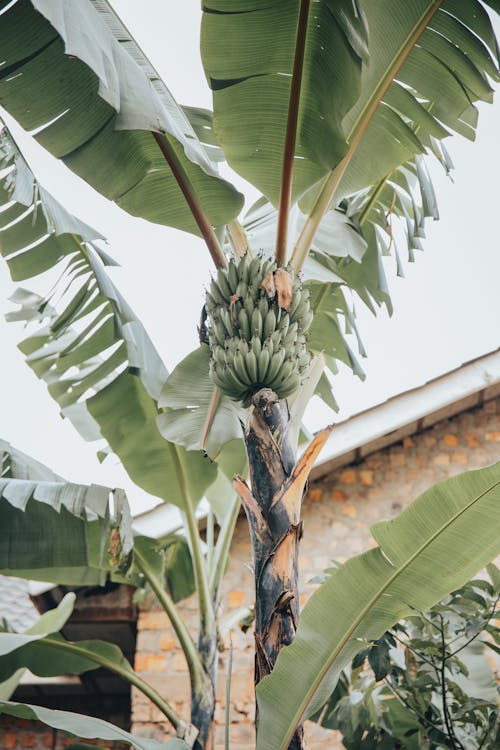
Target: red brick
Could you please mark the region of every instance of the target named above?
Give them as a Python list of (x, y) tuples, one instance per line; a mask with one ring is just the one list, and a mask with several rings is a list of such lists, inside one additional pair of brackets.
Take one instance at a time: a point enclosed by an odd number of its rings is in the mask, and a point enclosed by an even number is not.
[(465, 436), (467, 443), (469, 447), (477, 447), (480, 445), (477, 434), (473, 433), (467, 433)]
[(23, 734), (21, 741), (21, 747), (26, 748), (31, 748), (35, 747), (37, 743), (37, 739), (35, 735), (32, 733), (26, 733), (28, 734)]
[(319, 488), (310, 489), (307, 495), (307, 499), (311, 502), (316, 503), (321, 501), (323, 493), (321, 489)]
[(450, 462), (450, 458), (448, 454), (444, 453), (439, 453), (438, 455), (433, 458), (433, 462), (435, 465), (442, 466), (448, 466)]
[(16, 747), (18, 740), (18, 734), (15, 732), (8, 732), (4, 734), (2, 741), (2, 750), (12, 750)]
[(229, 602), (229, 607), (234, 608), (241, 607), (245, 601), (247, 595), (246, 592), (238, 591), (231, 591), (228, 596)]
[(167, 615), (163, 612), (150, 611), (144, 612), (140, 612), (138, 626), (140, 630), (163, 630), (168, 628), (170, 623)]
[(372, 485), (373, 485), (374, 481), (374, 475), (373, 471), (369, 470), (361, 470), (359, 473), (361, 485), (367, 486)]
[(443, 438), (443, 443), (447, 446), (454, 447), (459, 445), (459, 441), (455, 434), (446, 434)]
[(174, 649), (176, 644), (175, 640), (168, 634), (164, 634), (160, 636), (159, 644), (159, 648), (164, 651), (170, 651)]
[(493, 432), (487, 432), (485, 436), (487, 441), (492, 442), (499, 442), (500, 440), (500, 433), (499, 431), (495, 431)]
[(340, 481), (344, 484), (355, 484), (357, 479), (355, 470), (349, 469), (351, 470), (346, 470), (341, 473), (340, 476)]
[(344, 491), (336, 489), (332, 491), (332, 496), (335, 502), (342, 502), (347, 501), (348, 497)]
[(150, 671), (163, 671), (166, 667), (166, 657), (164, 654), (146, 653), (139, 653), (136, 654), (135, 661), (135, 670), (139, 672)]

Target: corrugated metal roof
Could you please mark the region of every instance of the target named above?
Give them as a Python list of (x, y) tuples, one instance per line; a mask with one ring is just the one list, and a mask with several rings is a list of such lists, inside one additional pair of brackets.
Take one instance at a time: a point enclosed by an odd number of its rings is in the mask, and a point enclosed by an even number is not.
[(4, 618), (12, 629), (19, 632), (24, 631), (33, 625), (38, 619), (39, 615), (33, 603), (29, 597), (29, 585), (27, 581), (17, 578), (0, 576), (0, 618)]
[(334, 429), (322, 452), (319, 460), (312, 473), (312, 478), (318, 478), (339, 467), (360, 459), (373, 452), (397, 442), (438, 422), (481, 404), (485, 401), (500, 395), (500, 349), (466, 363), (458, 368), (413, 389), (393, 397), (338, 424)]

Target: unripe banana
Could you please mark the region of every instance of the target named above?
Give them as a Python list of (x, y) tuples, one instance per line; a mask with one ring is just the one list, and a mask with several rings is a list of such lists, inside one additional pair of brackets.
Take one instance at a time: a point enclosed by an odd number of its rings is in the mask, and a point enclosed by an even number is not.
[(232, 291), (227, 277), (223, 269), (218, 269), (217, 274), (217, 285), (221, 294), (224, 298), (225, 302), (228, 303), (232, 294)]
[(287, 380), (294, 371), (294, 365), (290, 360), (286, 360), (281, 366), (277, 374), (274, 379), (270, 380), (269, 387), (273, 390), (277, 390)]
[(269, 306), (267, 301), (265, 297), (264, 297), (259, 300), (258, 304), (258, 308), (262, 316), (263, 320), (265, 320), (265, 318), (269, 309)]
[(275, 332), (276, 328), (276, 316), (274, 311), (271, 307), (268, 311), (265, 318), (263, 328), (263, 332), (264, 338), (271, 336)]
[(250, 383), (254, 384), (258, 384), (258, 378), (257, 359), (252, 349), (245, 357), (245, 362), (248, 374), (250, 379)]
[(294, 373), (287, 380), (278, 390), (278, 395), (280, 399), (288, 397), (292, 394), (299, 388), (300, 384), (300, 378), (298, 374)]
[(226, 380), (222, 378), (213, 367), (209, 372), (210, 377), (213, 383), (220, 389), (225, 392), (227, 392), (228, 384)]
[(229, 262), (227, 270), (227, 276), (230, 288), (230, 290), (236, 290), (239, 282), (239, 277), (236, 264), (232, 258)]
[(263, 350), (265, 350), (269, 353), (269, 357), (271, 358), (274, 352), (274, 347), (273, 343), (272, 338), (267, 338), (264, 342), (262, 346)]
[(276, 269), (276, 265), (273, 259), (267, 259), (262, 262), (261, 272), (260, 276), (261, 274), (262, 279), (264, 279), (270, 271), (274, 271)]
[(237, 286), (236, 289), (236, 293), (239, 297), (243, 299), (246, 295), (248, 290), (248, 286), (246, 282), (242, 281), (240, 281)]
[(257, 364), (258, 366), (258, 383), (265, 383), (270, 360), (269, 349), (263, 348), (258, 358)]
[(227, 332), (223, 324), (220, 320), (216, 320), (212, 322), (212, 329), (219, 344), (223, 346), (225, 341), (227, 338)]
[(255, 277), (259, 275), (260, 269), (261, 259), (258, 255), (249, 263), (249, 278), (251, 282)]
[(300, 384), (301, 378), (309, 366), (310, 358), (305, 333), (312, 320), (308, 290), (303, 290), (299, 277), (293, 277), (292, 293), (288, 311), (279, 306), (280, 290), (270, 298), (265, 290), (272, 291), (272, 285), (266, 277), (275, 272), (276, 264), (273, 259), (257, 256), (250, 260), (245, 257), (237, 262), (230, 260), (227, 269), (219, 269), (206, 294), (207, 326), (211, 355), (209, 371), (210, 377), (222, 392), (246, 406), (250, 404), (254, 393), (262, 387), (272, 388), (280, 398), (288, 397)]
[(279, 327), (280, 333), (281, 331), (282, 340), (285, 340), (288, 331), (290, 319), (288, 315), (284, 316), (280, 323)]
[(233, 323), (232, 325), (230, 314), (227, 308), (220, 311), (220, 318), (224, 327), (227, 332), (227, 336), (233, 337), (235, 332), (233, 328)]
[(284, 349), (279, 350), (274, 352), (270, 360), (270, 361), (266, 378), (269, 384), (268, 388), (272, 386), (270, 384), (276, 378), (285, 359), (286, 353)]
[(218, 304), (212, 294), (208, 291), (206, 291), (205, 299), (206, 309), (209, 314), (213, 312), (217, 308)]
[(225, 371), (225, 377), (227, 382), (233, 393), (236, 397), (240, 396), (247, 388), (247, 383), (241, 380), (235, 369), (229, 365)]
[(257, 358), (260, 356), (262, 349), (262, 343), (260, 337), (253, 336), (251, 339), (250, 343), (252, 350)]
[(238, 267), (238, 277), (241, 282), (248, 284), (250, 276), (249, 270), (249, 264), (246, 257), (244, 255), (239, 262)]
[(249, 321), (251, 321), (252, 313), (253, 313), (254, 307), (253, 301), (250, 294), (248, 292), (246, 297), (245, 297), (243, 302), (245, 311), (246, 311), (249, 319)]
[(245, 364), (245, 359), (241, 352), (239, 351), (234, 354), (233, 360), (234, 371), (238, 378), (242, 383), (246, 385), (250, 385), (252, 381), (249, 377)]
[(263, 323), (262, 316), (259, 310), (255, 308), (252, 314), (251, 323), (251, 327), (252, 335), (256, 336), (261, 337), (263, 329)]
[(288, 349), (292, 345), (296, 344), (298, 332), (298, 325), (295, 321), (288, 329), (285, 336), (282, 331), (283, 343), (284, 347)]
[(223, 348), (219, 346), (215, 348), (214, 357), (216, 365), (221, 366), (221, 367), (226, 365), (226, 359)]
[(241, 309), (238, 315), (239, 326), (242, 336), (246, 339), (250, 339), (251, 335), (250, 323), (246, 309)]
[(219, 287), (215, 279), (212, 279), (210, 286), (210, 293), (217, 305), (222, 305), (226, 304), (226, 300)]
[(299, 303), (293, 315), (290, 314), (291, 322), (299, 321), (303, 316), (306, 313), (310, 310), (309, 293), (306, 289), (301, 294)]
[(282, 338), (281, 335), (281, 331), (277, 330), (278, 331), (273, 332), (270, 337), (274, 347), (275, 352), (280, 347)]
[(305, 333), (309, 328), (313, 321), (314, 316), (313, 311), (309, 309), (303, 316), (300, 321), (300, 332)]

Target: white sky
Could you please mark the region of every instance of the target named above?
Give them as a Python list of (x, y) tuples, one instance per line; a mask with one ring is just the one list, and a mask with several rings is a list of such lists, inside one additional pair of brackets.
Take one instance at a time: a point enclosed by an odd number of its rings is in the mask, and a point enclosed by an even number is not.
[[(442, 220), (429, 224), (424, 254), (418, 254), (416, 264), (405, 264), (406, 279), (396, 279), (394, 259), (389, 258), (386, 265), (395, 311), (391, 320), (382, 311), (376, 319), (358, 305), (358, 323), (369, 357), (361, 362), (368, 376), (363, 384), (346, 371), (337, 376), (335, 394), (341, 408), (340, 419), (421, 383), (500, 346), (500, 254), (498, 229), (500, 206), (498, 185), (500, 108), (497, 104), (481, 107), (478, 137), (474, 145), (456, 137), (447, 143), (456, 167), (453, 185), (438, 168), (433, 175)], [(76, 214), (101, 231), (109, 240), (109, 253), (123, 265), (113, 273), (113, 279), (145, 325), (169, 368), (196, 346), (196, 324), (203, 301), (203, 292), (211, 266), (204, 244), (193, 236), (132, 218), (94, 192), (39, 148), (30, 147), (31, 163), (42, 183)], [(24, 337), (21, 326), (5, 323), (2, 316), (13, 306), (5, 301), (14, 288), (3, 263), (0, 267), (0, 332), (2, 387), (0, 391), (0, 436), (72, 480), (124, 486), (136, 512), (156, 503), (131, 485), (114, 458), (100, 465), (95, 457), (95, 446), (84, 443), (69, 423), (60, 419), (57, 406), (27, 366), (15, 345)], [(111, 2), (180, 103), (211, 107), (211, 98), (198, 55), (199, 0), (166, 3), (161, 0), (115, 0)], [(332, 420), (322, 405), (315, 405), (310, 414), (312, 428)], [(256, 194), (235, 177), (239, 189), (244, 189), (251, 203)], [(29, 280), (24, 286), (36, 288)]]

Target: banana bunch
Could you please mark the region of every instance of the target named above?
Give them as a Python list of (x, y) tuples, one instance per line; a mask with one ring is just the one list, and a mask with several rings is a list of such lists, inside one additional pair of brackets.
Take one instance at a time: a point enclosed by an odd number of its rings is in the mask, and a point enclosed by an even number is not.
[(212, 381), (222, 392), (246, 407), (250, 405), (253, 394), (262, 388), (271, 388), (281, 400), (295, 392), (310, 361), (305, 334), (314, 318), (309, 303), (309, 291), (303, 290), (299, 279), (283, 269), (278, 269), (274, 261), (258, 256), (249, 261), (245, 256), (237, 263), (231, 260), (227, 269), (219, 269), (206, 294), (206, 305), (209, 343), (211, 352), (210, 375)]

